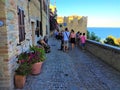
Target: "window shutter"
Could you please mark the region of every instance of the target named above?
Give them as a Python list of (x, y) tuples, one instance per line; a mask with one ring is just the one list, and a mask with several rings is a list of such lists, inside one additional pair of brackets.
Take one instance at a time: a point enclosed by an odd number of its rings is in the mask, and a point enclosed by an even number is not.
[(24, 11), (19, 8), (18, 9), (18, 18), (19, 30), (19, 42), (23, 42), (21, 41), (25, 40), (25, 27), (24, 18), (25, 14), (24, 16)]

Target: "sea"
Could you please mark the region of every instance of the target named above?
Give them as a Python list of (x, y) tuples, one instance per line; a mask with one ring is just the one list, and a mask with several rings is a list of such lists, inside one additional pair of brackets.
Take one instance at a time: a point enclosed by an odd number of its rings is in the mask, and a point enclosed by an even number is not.
[(87, 30), (91, 33), (92, 32), (96, 33), (94, 34), (99, 37), (100, 38), (102, 39), (100, 40), (104, 40), (110, 35), (114, 36), (116, 38), (120, 38), (120, 27), (88, 27)]

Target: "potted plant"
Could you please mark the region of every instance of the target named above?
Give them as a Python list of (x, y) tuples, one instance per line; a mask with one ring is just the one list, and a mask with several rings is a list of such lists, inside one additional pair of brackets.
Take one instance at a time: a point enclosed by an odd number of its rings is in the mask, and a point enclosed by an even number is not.
[(15, 85), (15, 87), (20, 89), (23, 88), (26, 81), (26, 76), (31, 73), (31, 65), (28, 59), (28, 57), (29, 57), (27, 53), (21, 53), (18, 57), (18, 62), (17, 60), (18, 66), (18, 67), (15, 71), (14, 81)]
[(28, 53), (24, 52), (22, 53), (19, 55), (18, 54), (18, 59), (17, 63), (20, 64), (28, 61), (29, 55)]
[(32, 69), (31, 73), (35, 75), (40, 73), (43, 62), (45, 59), (45, 52), (44, 48), (37, 46), (30, 46), (30, 48), (29, 61), (30, 61), (32, 65)]

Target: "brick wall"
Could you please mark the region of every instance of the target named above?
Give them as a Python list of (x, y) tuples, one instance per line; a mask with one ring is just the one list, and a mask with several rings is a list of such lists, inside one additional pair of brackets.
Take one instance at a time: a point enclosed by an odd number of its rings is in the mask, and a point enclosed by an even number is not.
[[(16, 64), (17, 59), (16, 56), (20, 54), (20, 53), (25, 51), (29, 49), (29, 45), (32, 45), (33, 43), (33, 37), (35, 40), (34, 42), (36, 42), (39, 37), (38, 37), (35, 35), (36, 25), (37, 27), (36, 22), (37, 20), (41, 20), (40, 6), (40, 2), (37, 0), (30, 0), (30, 2), (27, 1), (29, 0), (0, 0), (0, 21), (2, 21), (4, 22), (4, 26), (0, 27), (0, 90), (13, 90), (14, 86), (14, 72), (17, 67), (17, 62)], [(25, 33), (26, 33), (25, 37), (26, 37), (24, 41), (20, 43), (22, 44), (21, 45), (17, 45), (19, 44), (19, 37), (18, 20), (18, 14), (17, 7), (21, 8), (24, 12), (25, 16)], [(46, 23), (44, 19), (46, 19), (46, 16), (45, 18), (43, 17), (44, 22), (43, 25), (45, 28), (46, 24)], [(31, 22), (34, 22), (34, 26), (31, 25)], [(29, 9), (28, 7), (29, 4)]]
[(6, 27), (7, 29), (6, 24), (6, 17), (5, 12), (6, 14), (5, 9), (5, 0), (1, 0), (0, 3), (0, 21), (2, 21), (4, 25), (0, 27), (0, 90), (6, 89), (7, 90), (7, 87), (9, 87), (10, 83), (9, 84), (10, 78), (9, 79), (10, 75), (8, 71), (9, 71), (8, 68), (8, 57), (9, 59), (8, 54), (8, 50), (7, 35), (7, 31)]

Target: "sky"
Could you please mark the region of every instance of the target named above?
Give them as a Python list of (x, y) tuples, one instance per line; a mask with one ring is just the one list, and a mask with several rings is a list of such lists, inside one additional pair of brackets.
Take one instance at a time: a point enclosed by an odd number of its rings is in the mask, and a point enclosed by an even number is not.
[(74, 15), (83, 16), (87, 16), (88, 18), (88, 22), (87, 26), (90, 27), (120, 27), (120, 0), (50, 0), (50, 2), (53, 6), (54, 5), (56, 4), (57, 8), (57, 12), (58, 16), (67, 16)]

